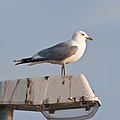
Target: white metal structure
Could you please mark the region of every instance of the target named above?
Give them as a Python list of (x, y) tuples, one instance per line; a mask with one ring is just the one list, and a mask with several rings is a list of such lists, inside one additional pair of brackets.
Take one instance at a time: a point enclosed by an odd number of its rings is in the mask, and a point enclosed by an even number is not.
[(34, 111), (38, 111), (42, 112), (45, 117), (50, 120), (78, 120), (82, 120), (90, 118), (94, 116), (98, 109), (101, 105), (100, 100), (96, 96), (92, 90), (87, 80), (83, 74), (79, 74), (81, 75), (76, 75), (56, 76), (48, 76), (42, 77), (28, 78), (13, 80), (0, 81), (0, 106), (13, 108), (15, 110), (23, 110)]

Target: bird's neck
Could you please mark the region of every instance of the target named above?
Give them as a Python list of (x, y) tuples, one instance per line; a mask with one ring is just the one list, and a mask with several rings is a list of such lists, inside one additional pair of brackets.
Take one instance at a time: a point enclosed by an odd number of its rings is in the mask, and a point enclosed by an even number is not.
[(86, 43), (84, 39), (76, 38), (72, 40), (75, 40), (73, 41), (77, 41), (76, 42), (81, 44), (82, 43)]
[(72, 39), (73, 40), (79, 43), (81, 42), (85, 42), (84, 38), (80, 38), (79, 36), (73, 34)]
[(74, 45), (84, 49), (86, 48), (86, 44), (85, 40), (84, 40), (83, 40), (76, 39), (71, 41), (74, 41), (73, 44)]

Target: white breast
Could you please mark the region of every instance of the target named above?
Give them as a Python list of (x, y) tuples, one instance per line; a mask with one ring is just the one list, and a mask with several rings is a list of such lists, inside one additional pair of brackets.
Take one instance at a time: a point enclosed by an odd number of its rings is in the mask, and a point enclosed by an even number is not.
[(86, 42), (85, 41), (79, 42), (81, 43), (74, 42), (74, 46), (75, 44), (78, 48), (77, 52), (75, 54), (68, 58), (62, 61), (64, 64), (68, 64), (69, 63), (78, 61), (82, 56), (84, 53), (86, 46)]

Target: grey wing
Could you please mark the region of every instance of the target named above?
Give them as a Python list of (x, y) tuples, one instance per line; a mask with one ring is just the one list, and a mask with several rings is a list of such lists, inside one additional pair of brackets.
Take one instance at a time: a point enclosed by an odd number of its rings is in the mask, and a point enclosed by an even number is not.
[(64, 42), (59, 44), (58, 44), (54, 46), (43, 50), (37, 53), (36, 55), (46, 59), (49, 60), (63, 60), (75, 54), (78, 49), (78, 47), (76, 46), (72, 46), (68, 43)]

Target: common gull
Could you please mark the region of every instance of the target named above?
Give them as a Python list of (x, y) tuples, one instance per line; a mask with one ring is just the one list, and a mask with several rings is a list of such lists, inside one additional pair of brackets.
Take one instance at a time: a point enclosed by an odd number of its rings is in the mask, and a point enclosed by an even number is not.
[(84, 31), (78, 31), (74, 33), (71, 40), (65, 41), (67, 42), (62, 42), (53, 46), (42, 50), (35, 54), (31, 57), (25, 58), (18, 60), (14, 60), (15, 63), (16, 61), (16, 65), (28, 63), (28, 67), (29, 66), (37, 64), (46, 63), (57, 64), (62, 65), (61, 70), (61, 75), (65, 75), (66, 73), (65, 69), (65, 65), (70, 63), (78, 61), (82, 56), (84, 53), (86, 48), (86, 44), (85, 40), (93, 40), (92, 38), (87, 35)]

